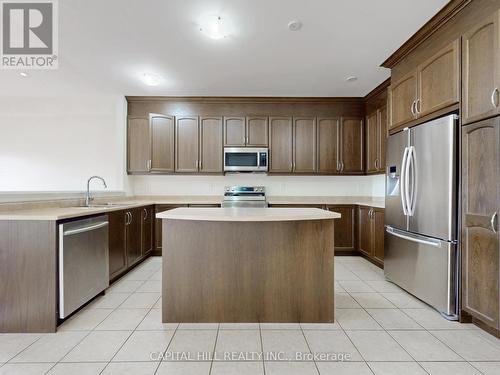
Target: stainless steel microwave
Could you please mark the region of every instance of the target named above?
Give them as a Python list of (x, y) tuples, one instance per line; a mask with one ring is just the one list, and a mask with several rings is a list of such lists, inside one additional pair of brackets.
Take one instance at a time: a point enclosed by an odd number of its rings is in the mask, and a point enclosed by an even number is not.
[(224, 150), (224, 172), (268, 172), (268, 148), (253, 148), (247, 147), (243, 148), (227, 147)]

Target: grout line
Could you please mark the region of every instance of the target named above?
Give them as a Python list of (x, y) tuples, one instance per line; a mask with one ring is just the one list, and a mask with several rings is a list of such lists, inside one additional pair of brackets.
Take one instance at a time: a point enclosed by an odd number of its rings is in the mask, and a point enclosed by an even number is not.
[(159, 362), (155, 370), (154, 375), (158, 372), (159, 368), (164, 361), (164, 359), (165, 355), (169, 348), (178, 330), (178, 326), (179, 328), (180, 324), (178, 324), (168, 343), (166, 348), (163, 353), (163, 357)]
[(210, 375), (211, 375), (214, 361), (216, 350), (217, 343), (220, 329), (220, 323), (218, 323), (216, 336), (213, 349), (212, 355), (212, 359), (210, 363), (209, 374)]
[(262, 362), (263, 370), (263, 374), (266, 375), (265, 360), (265, 356), (263, 342), (262, 333), (262, 329), (260, 321), (259, 322), (258, 324), (259, 328), (259, 333), (261, 345)]
[(299, 323), (300, 330), (303, 336), (310, 353), (313, 354), (313, 362), (317, 371), (318, 375), (321, 375), (320, 372), (319, 368), (315, 360), (314, 359), (314, 353), (313, 353), (309, 344), (306, 336), (303, 329), (302, 325)]

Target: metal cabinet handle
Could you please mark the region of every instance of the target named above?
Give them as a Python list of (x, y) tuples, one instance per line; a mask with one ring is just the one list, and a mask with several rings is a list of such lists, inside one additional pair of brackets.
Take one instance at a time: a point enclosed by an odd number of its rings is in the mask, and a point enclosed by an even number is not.
[(128, 212), (130, 220), (129, 219), (129, 224), (131, 224), (133, 220), (133, 217), (131, 213), (129, 212)]
[(421, 103), (420, 99), (417, 99), (415, 103), (415, 111), (417, 115), (421, 113), (421, 106), (420, 102)]
[(411, 112), (414, 117), (416, 116), (415, 109), (415, 105), (416, 101), (413, 101), (411, 105), (410, 110)]
[(497, 228), (496, 221), (498, 214), (497, 216), (497, 212), (495, 212), (492, 216), (490, 222), (491, 230), (495, 233), (497, 233)]
[(152, 163), (151, 159), (147, 161), (146, 166), (147, 170), (150, 171), (151, 171), (151, 167)]
[(199, 164), (199, 169), (201, 172), (202, 168), (202, 162), (200, 159)]
[(148, 212), (146, 208), (143, 209), (144, 215), (144, 220), (146, 220), (148, 216)]
[(341, 162), (341, 172), (345, 171), (344, 170), (344, 164), (345, 163)]
[(129, 225), (130, 223), (129, 216), (129, 212), (125, 212), (126, 222), (125, 220), (125, 225)]
[(64, 236), (68, 236), (82, 233), (95, 230), (103, 227), (108, 225), (109, 224), (108, 220), (103, 222), (99, 223), (85, 227), (64, 231), (63, 234)]
[(378, 170), (379, 169), (378, 162), (378, 158), (376, 158), (375, 161), (375, 169)]
[(495, 88), (492, 93), (491, 98), (491, 102), (493, 106), (494, 107), (498, 107), (499, 103), (497, 102), (499, 102), (498, 98), (499, 90), (498, 88)]

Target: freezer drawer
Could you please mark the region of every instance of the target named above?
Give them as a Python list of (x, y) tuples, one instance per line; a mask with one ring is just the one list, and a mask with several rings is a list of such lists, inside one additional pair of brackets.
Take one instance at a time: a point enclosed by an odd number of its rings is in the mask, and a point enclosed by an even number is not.
[(456, 244), (402, 231), (386, 226), (385, 242), (386, 246), (385, 250), (384, 269), (386, 279), (393, 282), (423, 301), (432, 306), (451, 319), (455, 319), (457, 314), (456, 292), (457, 284), (457, 253)]

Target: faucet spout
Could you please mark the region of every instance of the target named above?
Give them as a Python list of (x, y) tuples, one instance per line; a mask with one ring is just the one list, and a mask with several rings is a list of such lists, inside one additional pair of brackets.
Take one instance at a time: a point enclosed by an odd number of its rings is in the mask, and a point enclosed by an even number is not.
[(97, 179), (101, 180), (105, 188), (107, 188), (107, 185), (105, 181), (102, 177), (98, 176), (92, 176), (88, 179), (87, 184), (87, 188), (85, 201), (85, 205), (88, 207), (93, 199), (90, 194), (90, 184), (91, 180), (96, 179)]

